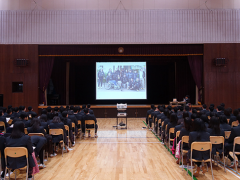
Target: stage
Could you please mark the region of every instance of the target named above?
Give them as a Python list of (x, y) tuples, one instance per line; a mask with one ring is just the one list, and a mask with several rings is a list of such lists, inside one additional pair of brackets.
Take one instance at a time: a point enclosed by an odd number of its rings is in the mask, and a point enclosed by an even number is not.
[[(111, 104), (107, 105), (91, 105), (91, 109), (93, 110), (96, 117), (97, 118), (116, 118), (117, 116), (117, 111), (116, 104)], [(146, 117), (147, 110), (149, 110), (151, 106), (150, 104), (129, 104), (127, 107), (127, 111), (128, 117), (137, 118)], [(42, 109), (44, 109), (48, 107), (49, 106), (38, 106), (38, 113), (40, 114)], [(198, 109), (202, 107), (201, 105), (191, 105), (191, 108)], [(50, 104), (51, 109), (52, 108), (57, 107), (61, 107), (61, 105), (51, 106)], [(82, 107), (82, 105), (75, 105), (73, 106), (78, 106)], [(165, 106), (168, 106), (168, 104), (165, 104)], [(62, 105), (64, 107), (66, 107), (66, 105)], [(175, 105), (171, 106), (173, 107), (177, 106)], [(159, 105), (154, 105), (157, 106)]]

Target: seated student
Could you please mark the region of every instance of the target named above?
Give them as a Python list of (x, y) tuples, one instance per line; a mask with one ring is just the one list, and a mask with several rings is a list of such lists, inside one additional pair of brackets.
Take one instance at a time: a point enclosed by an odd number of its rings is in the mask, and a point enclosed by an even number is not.
[(220, 128), (224, 131), (231, 131), (231, 126), (228, 124), (227, 119), (225, 115), (221, 115), (219, 118), (220, 124)]
[(31, 122), (30, 126), (27, 128), (28, 133), (41, 133), (45, 135), (46, 133), (43, 126), (41, 126), (41, 122), (38, 118), (34, 118)]
[[(182, 141), (182, 137), (185, 136), (189, 136), (190, 131), (191, 133), (192, 127), (192, 122), (191, 118), (187, 117), (185, 117), (184, 120), (183, 126), (180, 130), (180, 134), (178, 139), (177, 140), (177, 144), (181, 139)], [(183, 150), (189, 150), (188, 143), (183, 143)], [(179, 159), (175, 162), (178, 164), (179, 164), (179, 160), (181, 159)]]
[(50, 106), (49, 106), (46, 108), (47, 112), (47, 116), (48, 120), (52, 120), (53, 119), (53, 115), (52, 110)]
[(215, 110), (213, 106), (210, 106), (209, 109), (209, 115), (208, 115), (209, 117), (212, 112), (215, 113), (214, 110)]
[(190, 111), (190, 110), (189, 106), (185, 106), (185, 112), (188, 112), (189, 116), (190, 118), (192, 114)]
[(237, 120), (236, 117), (237, 117), (239, 113), (238, 109), (235, 109), (233, 112), (233, 116), (231, 116), (229, 123), (229, 125), (232, 125), (232, 121), (233, 122)]
[(230, 109), (225, 109), (224, 112), (225, 117), (226, 115), (226, 119), (230, 119), (231, 117)]
[(33, 110), (32, 106), (30, 106), (29, 105), (27, 114), (29, 118), (33, 118), (30, 116), (35, 113)]
[(177, 113), (178, 120), (179, 119), (183, 118), (183, 106), (181, 106), (177, 109), (179, 109)]
[[(232, 127), (231, 129), (231, 133), (228, 140), (227, 141), (226, 139), (227, 143), (225, 143), (225, 151), (226, 151), (225, 155), (227, 155), (227, 156), (231, 161), (231, 166), (229, 167), (235, 167), (234, 165), (234, 161), (232, 157), (229, 154), (230, 150), (231, 152), (233, 151), (233, 147), (234, 139), (235, 137), (239, 137), (240, 135), (240, 125), (239, 125), (235, 127)], [(236, 145), (235, 147), (235, 151), (238, 152), (240, 151), (240, 145)], [(240, 115), (237, 115), (237, 119), (240, 124)], [(240, 155), (236, 155), (238, 159), (240, 159)], [(238, 167), (240, 167), (240, 165), (238, 162)]]
[(222, 106), (218, 106), (217, 109), (217, 111), (216, 116), (219, 117), (219, 116), (224, 114), (222, 110), (223, 110), (223, 107)]
[(209, 124), (209, 120), (207, 115), (206, 114), (202, 114), (200, 118), (204, 121), (205, 127), (208, 128)]
[(6, 168), (4, 153), (5, 146), (6, 142), (6, 138), (4, 136), (0, 136), (0, 149), (1, 153), (0, 151), (1, 155), (1, 166), (2, 170), (1, 177), (0, 179), (3, 180), (4, 180), (5, 166)]
[[(210, 135), (211, 136), (221, 136), (225, 137), (224, 131), (221, 129), (220, 128), (220, 122), (218, 118), (213, 116), (213, 118), (212, 116), (209, 122), (209, 128), (208, 126), (207, 131)], [(219, 152), (221, 155), (223, 151), (223, 146), (222, 144), (218, 144), (216, 145), (212, 145), (212, 154), (215, 155), (216, 155), (216, 152)]]
[(219, 105), (222, 106), (222, 111), (226, 110), (225, 109), (225, 105), (226, 104), (222, 103)]
[[(27, 135), (24, 134), (24, 124), (22, 121), (18, 121), (14, 123), (14, 124), (12, 132), (10, 136), (6, 138), (6, 147), (23, 147), (27, 148), (28, 152), (28, 162), (29, 166), (28, 175), (28, 179), (32, 179), (32, 172), (33, 166), (34, 168), (36, 164), (35, 163), (32, 156), (33, 150), (32, 146), (31, 137)], [(27, 157), (20, 157), (16, 159), (15, 159), (8, 157), (7, 161), (9, 166), (13, 169), (18, 169), (27, 165), (26, 158)]]
[[(61, 121), (59, 117), (57, 116), (55, 116), (52, 121), (49, 125), (49, 129), (63, 129), (64, 133), (64, 140), (66, 152), (70, 152), (69, 151), (67, 147), (67, 137), (65, 131), (64, 123), (62, 122)], [(55, 143), (59, 143), (62, 139), (63, 141), (63, 136), (61, 135), (52, 135), (52, 142)], [(56, 155), (56, 151), (54, 148), (54, 155)]]
[[(189, 161), (191, 158), (191, 146), (193, 142), (209, 142), (210, 140), (210, 135), (206, 130), (204, 122), (199, 118), (195, 118), (193, 122), (193, 127), (194, 127), (193, 131), (189, 133), (189, 145), (188, 143), (189, 149), (188, 155)], [(204, 159), (205, 160), (209, 159), (209, 151), (199, 151), (193, 150), (192, 154), (192, 158), (200, 161)], [(198, 177), (199, 175), (201, 162), (197, 162), (194, 164), (197, 164), (197, 169), (195, 173), (194, 174), (195, 177)], [(206, 171), (203, 165), (202, 168), (203, 173), (204, 175)]]
[(88, 103), (87, 107), (89, 110), (89, 114), (94, 114), (93, 110), (89, 108), (91, 108), (91, 105), (89, 104)]
[(23, 122), (25, 126), (25, 128), (29, 127), (31, 122), (31, 120), (27, 120), (27, 116), (28, 117), (26, 113), (25, 112), (21, 112), (20, 117), (20, 119), (16, 120), (18, 119), (14, 119), (13, 122), (14, 125), (15, 123), (15, 122), (19, 120)]
[[(214, 104), (210, 104), (209, 110), (212, 111), (210, 110), (213, 109), (212, 112), (215, 112), (216, 114), (217, 110), (213, 108), (216, 106)], [(211, 106), (211, 109), (210, 108)]]
[(78, 131), (78, 127), (77, 129), (78, 125), (78, 120), (74, 114), (73, 111), (68, 111), (68, 119), (70, 119), (72, 123), (73, 122), (75, 125), (75, 129), (72, 129), (73, 133), (75, 130), (75, 135), (77, 135)]
[[(85, 114), (84, 115), (82, 118), (82, 132), (85, 134), (85, 120), (94, 120), (95, 122), (95, 133), (95, 137), (99, 137), (97, 135), (98, 124), (97, 126), (97, 121), (94, 115), (90, 114), (89, 115), (88, 108), (85, 108), (84, 111)], [(86, 127), (89, 128), (93, 128), (94, 126), (94, 125), (87, 125)], [(91, 137), (90, 132), (89, 130), (88, 136)]]
[(188, 117), (189, 117), (189, 116), (188, 112), (183, 112), (183, 115), (181, 119), (178, 119), (178, 124), (177, 122), (178, 125), (183, 124), (185, 118)]
[(197, 118), (197, 114), (192, 114), (191, 117), (192, 121), (193, 121)]
[(2, 108), (3, 115), (1, 116), (6, 117), (7, 115), (7, 108), (5, 107)]
[[(148, 128), (152, 126), (152, 119), (149, 119), (149, 114), (150, 116), (152, 113), (152, 111), (153, 113), (155, 108), (154, 104), (151, 104), (151, 109), (147, 111), (146, 120), (146, 122), (148, 126)], [(151, 122), (148, 122), (148, 120), (149, 120)], [(150, 124), (150, 125), (149, 126), (149, 124)]]
[[(0, 110), (0, 121), (4, 122), (5, 126), (5, 128), (9, 127), (9, 125), (6, 121), (6, 117), (3, 116), (4, 114), (2, 110)], [(0, 128), (0, 131), (4, 131), (4, 127), (2, 125)]]
[[(176, 125), (177, 127), (177, 120), (178, 122), (177, 115), (176, 113), (172, 113), (170, 116), (170, 122), (168, 124), (166, 132), (167, 138), (168, 141), (169, 133), (169, 129), (171, 128), (175, 128)], [(174, 133), (170, 135), (170, 139), (171, 137), (172, 139), (175, 138), (175, 133)]]
[(165, 132), (166, 126), (170, 121), (170, 115), (173, 113), (170, 111), (166, 110), (167, 112), (167, 118), (164, 119), (164, 125), (162, 126), (163, 140), (165, 139)]
[[(68, 120), (68, 112), (67, 111), (63, 111), (62, 114), (62, 116), (61, 121), (65, 124), (63, 125), (67, 125), (69, 128), (69, 138), (72, 144), (73, 147), (75, 144), (73, 135), (72, 126), (72, 122), (69, 118)], [(66, 133), (68, 134), (67, 130)]]
[(8, 109), (7, 112), (6, 118), (11, 118), (12, 113), (12, 109)]
[(206, 109), (207, 107), (206, 103), (205, 105), (204, 103), (202, 106), (203, 109), (201, 111), (202, 114), (206, 114), (208, 116), (210, 112)]

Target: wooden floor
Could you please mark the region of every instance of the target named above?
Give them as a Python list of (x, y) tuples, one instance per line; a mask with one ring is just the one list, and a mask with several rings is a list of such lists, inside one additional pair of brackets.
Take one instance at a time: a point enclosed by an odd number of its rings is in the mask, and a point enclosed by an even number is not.
[[(98, 131), (98, 139), (91, 138), (87, 138), (84, 140), (77, 140), (76, 145), (70, 153), (65, 153), (63, 157), (60, 154), (53, 158), (49, 158), (49, 161), (45, 163), (47, 167), (35, 175), (35, 180), (58, 180), (62, 179), (81, 180), (138, 180), (154, 180), (165, 179), (163, 180), (176, 179), (191, 179), (191, 177), (176, 164), (174, 158), (159, 141), (152, 132), (146, 129), (142, 129), (145, 125), (142, 119), (128, 119), (128, 130), (117, 130), (113, 127), (116, 123), (116, 119), (98, 119), (99, 130)], [(221, 166), (214, 166), (214, 178), (218, 180), (239, 179), (239, 176), (227, 170), (226, 174)], [(199, 179), (211, 179), (211, 170), (204, 175), (200, 175)], [(18, 179), (19, 179), (25, 176), (19, 175)]]

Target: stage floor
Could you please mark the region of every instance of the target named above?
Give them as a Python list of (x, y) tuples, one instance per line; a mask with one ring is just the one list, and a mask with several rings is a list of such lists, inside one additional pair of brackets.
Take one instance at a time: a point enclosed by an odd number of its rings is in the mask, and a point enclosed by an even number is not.
[[(84, 180), (137, 180), (155, 180), (164, 179), (162, 180), (176, 179), (180, 180), (191, 179), (190, 175), (186, 175), (186, 171), (181, 169), (174, 158), (164, 146), (159, 141), (151, 131), (141, 128), (146, 127), (144, 123), (143, 124), (144, 118), (132, 118), (128, 120), (128, 130), (117, 130), (112, 126), (116, 125), (116, 118), (98, 119), (99, 130), (98, 131), (98, 139), (91, 138), (87, 138), (84, 140), (77, 139), (75, 147), (69, 153), (65, 153), (62, 158), (60, 153), (55, 157), (46, 162), (46, 168), (41, 170), (35, 177), (36, 180), (45, 180), (49, 179), (54, 180), (66, 179), (77, 180), (81, 179)], [(223, 168), (215, 165), (214, 168), (214, 178), (220, 180), (228, 180), (239, 179), (235, 175), (228, 171), (225, 173)], [(208, 171), (205, 176), (201, 174), (198, 178), (201, 180), (212, 179), (211, 175), (211, 171)]]

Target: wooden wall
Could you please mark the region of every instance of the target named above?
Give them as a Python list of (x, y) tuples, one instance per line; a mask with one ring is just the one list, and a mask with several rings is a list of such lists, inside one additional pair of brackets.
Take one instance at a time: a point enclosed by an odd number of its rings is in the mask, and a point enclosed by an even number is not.
[[(0, 89), (0, 94), (4, 94), (4, 101), (3, 103), (4, 107), (11, 105), (14, 107), (18, 106), (23, 105), (27, 107), (32, 106), (37, 113), (38, 101), (38, 62), (38, 45), (0, 45), (0, 84), (1, 82)], [(12, 82), (23, 82), (23, 93), (12, 93)], [(15, 67), (14, 60), (18, 58), (21, 59), (29, 59), (29, 65), (25, 67)]]
[[(230, 107), (234, 109), (236, 108), (240, 108), (240, 50), (240, 44), (230, 43), (232, 44), (204, 44), (204, 102), (209, 106), (210, 103), (214, 103), (215, 107), (224, 101), (225, 104), (225, 108)], [(214, 58), (227, 58), (229, 61), (227, 67), (216, 67), (213, 63)]]

